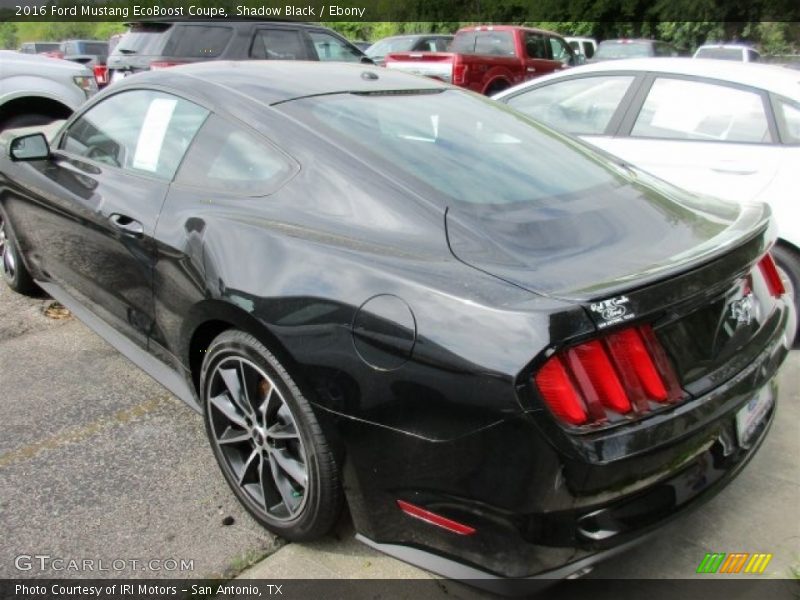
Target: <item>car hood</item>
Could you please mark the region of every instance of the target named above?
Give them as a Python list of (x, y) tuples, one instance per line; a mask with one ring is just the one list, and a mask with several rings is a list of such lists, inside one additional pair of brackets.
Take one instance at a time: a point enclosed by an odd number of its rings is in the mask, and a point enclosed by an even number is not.
[(696, 267), (767, 231), (770, 223), (769, 207), (760, 203), (741, 204), (690, 194), (641, 172), (631, 170), (628, 182), (561, 198), (547, 206), (503, 207), (450, 205), (447, 210), (446, 223), (449, 246), (454, 256), (466, 264), (536, 293), (571, 301), (584, 302), (658, 281)]

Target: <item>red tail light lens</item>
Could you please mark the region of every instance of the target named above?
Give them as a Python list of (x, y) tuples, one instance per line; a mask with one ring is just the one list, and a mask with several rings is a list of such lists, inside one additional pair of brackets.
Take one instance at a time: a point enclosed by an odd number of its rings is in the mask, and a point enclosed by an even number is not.
[(596, 424), (603, 423), (615, 415), (642, 414), (651, 410), (651, 403), (675, 402), (681, 398), (682, 392), (671, 364), (650, 326), (645, 325), (618, 331), (598, 340), (593, 340), (562, 351), (551, 357), (534, 376), (534, 381), (546, 404), (559, 419), (571, 425)]
[(453, 79), (452, 83), (455, 85), (463, 85), (466, 83), (467, 65), (462, 64), (458, 64), (453, 66)]
[(560, 418), (570, 424), (577, 425), (585, 423), (587, 419), (587, 415), (585, 407), (572, 383), (570, 378), (559, 357), (554, 356), (540, 369), (535, 378), (536, 384), (552, 411)]
[(772, 256), (769, 252), (763, 257), (759, 263), (759, 266), (768, 286), (770, 293), (775, 297), (779, 297), (785, 294), (785, 288), (779, 272)]
[(94, 65), (93, 69), (94, 75), (98, 85), (105, 85), (108, 81), (108, 69), (106, 65)]

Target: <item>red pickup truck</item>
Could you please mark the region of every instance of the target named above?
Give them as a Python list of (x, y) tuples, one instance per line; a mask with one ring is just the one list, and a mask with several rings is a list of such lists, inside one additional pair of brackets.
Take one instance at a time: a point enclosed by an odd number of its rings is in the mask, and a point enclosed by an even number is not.
[(498, 25), (466, 27), (457, 32), (448, 52), (421, 52), (391, 53), (386, 56), (386, 67), (436, 78), (487, 95), (492, 95), (518, 83), (580, 63), (578, 57), (564, 39), (558, 34), (544, 30), (515, 26)]

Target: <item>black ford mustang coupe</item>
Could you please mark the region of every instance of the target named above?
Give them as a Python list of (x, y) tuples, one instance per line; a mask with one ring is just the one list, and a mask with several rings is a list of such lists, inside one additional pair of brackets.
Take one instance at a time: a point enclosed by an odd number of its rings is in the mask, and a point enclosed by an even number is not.
[(626, 546), (727, 485), (760, 446), (776, 411), (775, 374), (791, 346), (796, 317), (769, 252), (775, 233), (764, 205), (735, 205), (692, 196), (603, 155), (487, 99), (434, 81), (361, 65), (214, 62), (135, 75), (99, 94), (48, 140), (42, 134), (6, 131), (0, 167), (3, 272), (8, 285), (22, 293), (41, 286), (158, 381), (205, 416), (207, 433), (222, 472), (239, 500), (266, 527), (291, 540), (307, 540), (328, 532), (346, 500), (361, 541), (401, 558), (455, 578), (568, 576)]

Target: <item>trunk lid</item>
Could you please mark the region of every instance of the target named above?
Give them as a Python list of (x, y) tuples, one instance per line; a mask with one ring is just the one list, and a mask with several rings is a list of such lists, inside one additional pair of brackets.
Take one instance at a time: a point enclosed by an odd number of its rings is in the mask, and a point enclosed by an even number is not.
[(697, 197), (650, 180), (633, 185), (566, 198), (557, 208), (505, 210), (483, 207), (483, 214), (452, 207), (447, 210), (447, 231), (452, 253), (464, 263), (533, 292), (583, 305), (601, 334), (633, 323), (650, 323), (676, 371), (680, 385), (690, 397), (700, 395), (740, 372), (760, 353), (782, 323), (776, 302), (759, 264), (775, 237), (768, 206), (760, 204), (737, 204)]

